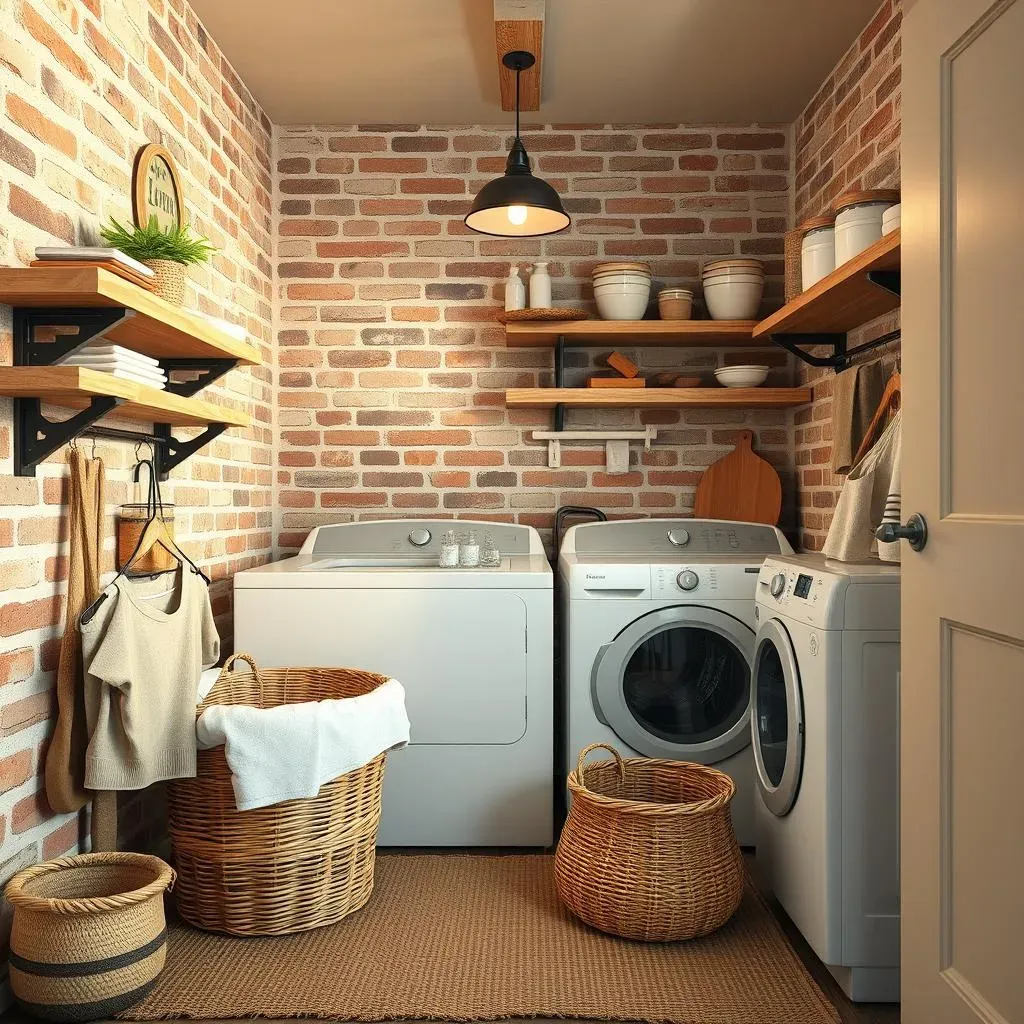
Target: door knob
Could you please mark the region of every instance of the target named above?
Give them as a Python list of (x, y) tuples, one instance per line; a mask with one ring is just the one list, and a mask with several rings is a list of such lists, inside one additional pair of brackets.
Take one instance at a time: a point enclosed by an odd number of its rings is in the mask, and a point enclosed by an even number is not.
[(875, 537), (880, 541), (886, 543), (893, 543), (902, 539), (908, 541), (912, 550), (921, 551), (927, 543), (928, 533), (926, 521), (921, 514), (916, 513), (910, 516), (905, 525), (894, 523), (883, 523), (875, 530)]

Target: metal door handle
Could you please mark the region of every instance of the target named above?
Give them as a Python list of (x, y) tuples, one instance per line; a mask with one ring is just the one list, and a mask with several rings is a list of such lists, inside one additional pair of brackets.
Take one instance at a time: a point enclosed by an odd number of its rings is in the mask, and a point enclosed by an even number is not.
[(907, 540), (912, 550), (921, 551), (927, 543), (928, 533), (926, 521), (921, 514), (917, 513), (910, 516), (905, 526), (897, 523), (883, 523), (875, 530), (875, 538), (884, 543), (893, 543), (899, 540)]

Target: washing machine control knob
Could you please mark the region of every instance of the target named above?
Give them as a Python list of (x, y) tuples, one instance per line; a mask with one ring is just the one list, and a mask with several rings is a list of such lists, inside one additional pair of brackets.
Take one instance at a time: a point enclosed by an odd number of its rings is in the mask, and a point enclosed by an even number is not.
[(688, 531), (684, 529), (674, 529), (667, 532), (667, 537), (672, 544), (678, 547), (684, 547), (690, 542), (690, 535)]
[(412, 545), (419, 547), (426, 546), (432, 538), (432, 533), (427, 529), (419, 528), (411, 531), (407, 538)]
[(770, 592), (773, 597), (778, 598), (782, 595), (786, 584), (786, 577), (784, 573), (776, 573), (773, 577), (770, 583)]
[(697, 574), (691, 570), (684, 570), (677, 575), (677, 583), (680, 588), (685, 591), (691, 591), (697, 588), (699, 584), (699, 578)]

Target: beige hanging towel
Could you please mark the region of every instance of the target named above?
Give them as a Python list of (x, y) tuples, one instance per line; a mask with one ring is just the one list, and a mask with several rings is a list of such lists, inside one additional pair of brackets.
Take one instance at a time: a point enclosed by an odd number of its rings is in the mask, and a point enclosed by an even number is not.
[(878, 545), (873, 533), (886, 515), (892, 517), (899, 500), (901, 448), (901, 413), (897, 411), (877, 442), (851, 470), (843, 487), (823, 549), (826, 557), (844, 561), (861, 561), (878, 557), (888, 561), (899, 561), (899, 544)]
[(888, 375), (880, 359), (871, 362), (853, 366), (835, 376), (832, 406), (832, 425), (833, 435), (831, 468), (833, 473), (844, 475), (850, 472), (855, 454), (880, 402)]
[(56, 687), (58, 714), (54, 734), (47, 750), (45, 769), (45, 786), (48, 803), (57, 812), (68, 813), (80, 810), (92, 796), (84, 789), (85, 753), (88, 740), (84, 701), (84, 678), (78, 620), (84, 609), (97, 598), (100, 591), (100, 557), (103, 539), (104, 489), (104, 465), (101, 459), (87, 459), (81, 451), (73, 447), (68, 450), (69, 482), (68, 532), (69, 538), (69, 569), (64, 631), (60, 645)]

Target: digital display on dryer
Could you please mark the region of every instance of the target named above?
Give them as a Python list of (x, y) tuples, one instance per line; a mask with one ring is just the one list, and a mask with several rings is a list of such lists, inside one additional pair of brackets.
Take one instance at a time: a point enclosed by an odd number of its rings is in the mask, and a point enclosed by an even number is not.
[(805, 599), (809, 596), (812, 583), (812, 579), (811, 575), (802, 574), (798, 575), (794, 589), (794, 596)]

